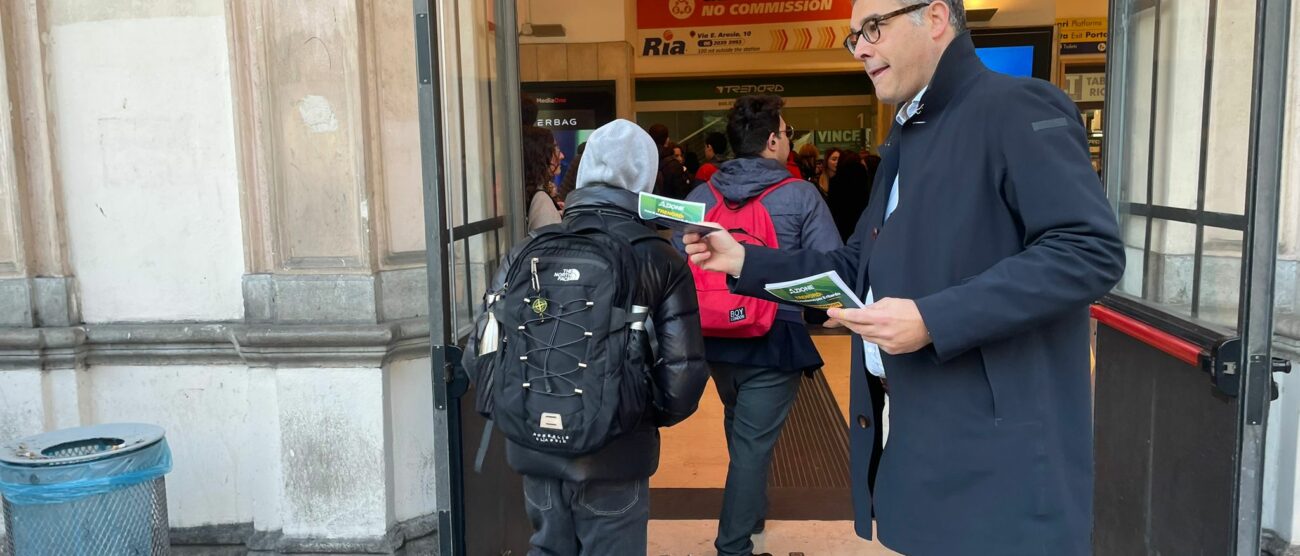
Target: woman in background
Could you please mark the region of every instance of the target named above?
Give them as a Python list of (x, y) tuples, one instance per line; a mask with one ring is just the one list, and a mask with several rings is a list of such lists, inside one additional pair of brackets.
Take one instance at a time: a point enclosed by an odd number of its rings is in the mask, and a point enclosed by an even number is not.
[[(810, 143), (800, 147), (797, 158), (797, 164), (801, 173), (799, 177), (816, 185), (820, 185), (817, 164), (820, 157), (817, 147)], [(826, 189), (818, 187), (824, 199), (827, 193)]]
[(823, 192), (823, 194), (829, 196), (830, 186), (830, 182), (837, 172), (838, 163), (842, 153), (841, 148), (833, 147), (826, 151), (823, 167), (823, 171), (816, 182), (818, 186)]
[(554, 189), (554, 178), (561, 172), (561, 162), (565, 157), (556, 144), (552, 131), (539, 127), (528, 127), (523, 130), (523, 160), (525, 187), (525, 202), (528, 207), (527, 220), (530, 231), (544, 226), (561, 222), (561, 207), (551, 193)]
[(846, 241), (852, 234), (870, 198), (872, 184), (867, 169), (854, 151), (847, 150), (840, 153), (836, 174), (828, 183), (828, 204), (833, 218), (842, 238)]

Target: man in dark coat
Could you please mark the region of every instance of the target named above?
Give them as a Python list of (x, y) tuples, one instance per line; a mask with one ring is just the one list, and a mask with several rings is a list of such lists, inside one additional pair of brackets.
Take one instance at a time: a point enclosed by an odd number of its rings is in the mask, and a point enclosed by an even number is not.
[[(846, 248), (831, 253), (774, 251), (738, 244), (725, 232), (686, 236), (687, 250), (696, 264), (730, 274), (734, 292), (761, 292), (763, 284), (836, 270), (871, 307), (830, 312), (864, 339), (853, 344), (851, 391), (851, 453), (857, 534), (870, 538), (872, 502), (882, 543), (908, 555), (989, 555), (1090, 554), (1093, 479), (1088, 305), (1115, 285), (1123, 272), (1124, 254), (1115, 219), (1089, 161), (1086, 138), (1075, 104), (1049, 82), (994, 74), (978, 60), (965, 26), (961, 0), (938, 0), (917, 4), (909, 0), (856, 0), (846, 45), (864, 65), (882, 101), (902, 107), (883, 147), (872, 198)], [(874, 424), (864, 376), (885, 375), (890, 393), (890, 433), (873, 493), (866, 481)]]

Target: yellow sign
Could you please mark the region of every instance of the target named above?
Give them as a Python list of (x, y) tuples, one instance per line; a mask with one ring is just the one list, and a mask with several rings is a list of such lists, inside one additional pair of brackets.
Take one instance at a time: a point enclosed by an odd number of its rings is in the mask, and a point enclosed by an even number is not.
[(543, 298), (538, 297), (534, 300), (531, 306), (534, 312), (535, 312), (539, 315), (544, 315), (548, 307), (548, 302)]
[(1058, 19), (1056, 26), (1061, 45), (1060, 54), (1104, 53), (1108, 34), (1108, 18), (1101, 18), (1068, 18)]

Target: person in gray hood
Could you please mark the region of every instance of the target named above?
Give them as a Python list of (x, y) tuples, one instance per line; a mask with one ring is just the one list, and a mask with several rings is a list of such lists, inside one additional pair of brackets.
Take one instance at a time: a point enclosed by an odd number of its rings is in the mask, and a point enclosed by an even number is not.
[[(769, 333), (757, 338), (705, 338), (705, 348), (714, 382), (724, 406), (724, 423), (730, 459), (716, 544), (719, 556), (749, 555), (753, 549), (750, 534), (762, 531), (767, 505), (766, 486), (773, 449), (795, 397), (802, 372), (813, 372), (823, 364), (805, 326), (800, 306), (781, 305)], [(776, 184), (792, 177), (786, 167), (793, 132), (780, 115), (785, 101), (773, 94), (738, 97), (728, 114), (727, 134), (737, 158), (721, 164), (709, 180), (732, 208), (751, 201)], [(771, 216), (780, 249), (810, 249), (823, 252), (835, 250), (843, 245), (829, 210), (815, 185), (801, 180), (774, 190), (759, 201)], [(708, 182), (695, 188), (686, 200), (705, 203), (710, 211), (717, 202)], [(678, 248), (684, 251), (680, 233), (673, 238)]]
[[(636, 429), (615, 437), (594, 453), (573, 457), (534, 450), (508, 440), (506, 446), (507, 462), (523, 476), (526, 511), (534, 528), (530, 556), (646, 554), (649, 513), (649, 477), (658, 469), (660, 444), (658, 427), (675, 425), (695, 412), (708, 379), (694, 285), (685, 260), (668, 241), (656, 237), (633, 243), (637, 268), (634, 304), (649, 307), (656, 346), (654, 364), (647, 371), (654, 397)], [(615, 230), (622, 221), (637, 222), (637, 193), (650, 190), (655, 183), (659, 152), (648, 134), (630, 121), (616, 120), (596, 130), (588, 140), (577, 175), (577, 189), (569, 196), (561, 225), (577, 230), (594, 221), (606, 229)], [(520, 250), (510, 252), (488, 291), (498, 291)], [(476, 354), (480, 331), (476, 328), (464, 353)]]

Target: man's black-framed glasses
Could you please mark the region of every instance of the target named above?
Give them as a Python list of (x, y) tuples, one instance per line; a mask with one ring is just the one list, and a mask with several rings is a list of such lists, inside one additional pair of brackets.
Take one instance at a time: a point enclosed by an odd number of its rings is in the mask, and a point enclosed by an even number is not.
[(881, 35), (880, 24), (892, 18), (927, 7), (930, 3), (913, 4), (884, 14), (866, 18), (862, 21), (860, 30), (849, 34), (845, 39), (843, 44), (849, 52), (855, 54), (856, 45), (859, 38), (863, 38), (872, 45), (879, 41)]
[(779, 129), (772, 132), (779, 136), (783, 132), (787, 138), (792, 139), (795, 133), (795, 129), (791, 126), (787, 125), (784, 129)]

